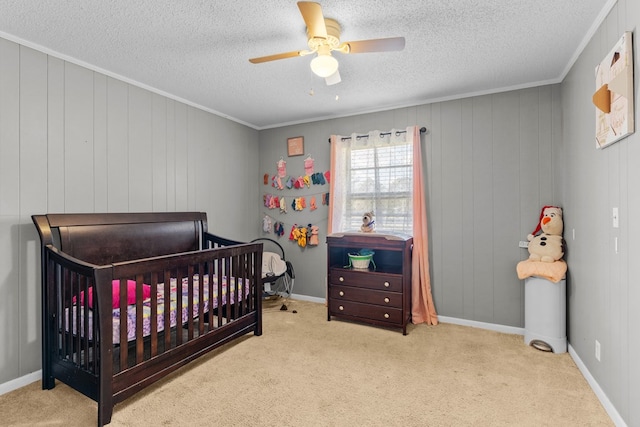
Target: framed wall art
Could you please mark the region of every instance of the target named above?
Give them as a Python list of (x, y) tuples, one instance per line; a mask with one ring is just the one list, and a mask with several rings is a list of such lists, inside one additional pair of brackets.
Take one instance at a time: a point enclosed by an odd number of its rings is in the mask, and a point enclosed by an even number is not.
[(295, 156), (299, 156), (304, 154), (304, 139), (302, 136), (287, 138), (287, 152), (289, 157)]
[(625, 32), (612, 49), (595, 69), (596, 90), (592, 99), (596, 109), (596, 120), (595, 139), (597, 148), (604, 148), (620, 140), (634, 132), (634, 105), (632, 32)]

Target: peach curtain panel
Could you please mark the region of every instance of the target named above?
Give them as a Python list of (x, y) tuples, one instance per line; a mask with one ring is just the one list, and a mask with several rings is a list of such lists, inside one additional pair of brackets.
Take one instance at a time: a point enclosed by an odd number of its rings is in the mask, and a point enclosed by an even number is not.
[[(429, 269), (428, 234), (426, 200), (423, 176), (423, 165), (420, 130), (416, 125), (406, 128), (407, 143), (411, 140), (413, 148), (413, 212), (413, 236), (414, 242), (412, 260), (412, 324), (426, 323), (433, 326), (439, 323), (432, 296)], [(337, 135), (331, 135), (331, 153), (330, 158), (331, 164), (330, 199), (328, 221), (328, 233), (343, 231), (333, 227), (340, 227), (339, 215), (334, 215), (340, 212), (341, 206), (339, 202), (342, 198), (343, 193), (341, 184), (339, 180), (347, 160), (340, 157), (345, 155), (345, 151), (341, 148), (341, 137)]]
[(414, 244), (412, 256), (412, 324), (426, 323), (432, 325), (438, 325), (438, 320), (431, 290), (429, 267), (428, 236), (426, 199), (426, 191), (423, 178), (423, 160), (421, 146), (420, 130), (416, 125), (406, 129), (408, 135), (411, 131), (413, 138), (413, 184), (414, 188), (413, 209), (413, 232)]

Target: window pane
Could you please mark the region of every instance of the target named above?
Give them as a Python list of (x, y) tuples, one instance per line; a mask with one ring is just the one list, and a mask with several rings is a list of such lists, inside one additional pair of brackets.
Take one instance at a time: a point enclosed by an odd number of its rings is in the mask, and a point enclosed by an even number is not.
[(362, 224), (362, 217), (364, 213), (373, 209), (377, 228), (381, 230), (412, 233), (412, 148), (410, 144), (376, 147), (368, 147), (351, 150), (349, 180), (346, 184), (347, 202), (345, 215), (347, 229), (359, 229)]

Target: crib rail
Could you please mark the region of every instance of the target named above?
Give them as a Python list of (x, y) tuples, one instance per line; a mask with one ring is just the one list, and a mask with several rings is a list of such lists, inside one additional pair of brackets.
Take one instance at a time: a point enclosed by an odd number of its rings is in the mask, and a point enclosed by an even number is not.
[(69, 256), (48, 245), (45, 249), (45, 258), (46, 268), (42, 267), (46, 275), (43, 290), (43, 388), (50, 389), (55, 386), (55, 377), (60, 378), (64, 381), (65, 375), (74, 375), (81, 392), (93, 399), (97, 399), (97, 391), (95, 387), (98, 378), (100, 345), (99, 332), (91, 340), (87, 333), (72, 333), (74, 329), (78, 331), (98, 330), (98, 316), (94, 316), (91, 323), (88, 317), (73, 316), (73, 307), (79, 310), (89, 310), (89, 300), (80, 301), (80, 295), (86, 294), (95, 284), (95, 266)]
[[(49, 245), (44, 249), (45, 275), (43, 294), (43, 388), (54, 388), (56, 378), (63, 380), (73, 377), (70, 385), (99, 403), (98, 417), (100, 425), (109, 422), (113, 405), (201, 355), (247, 332), (261, 335), (261, 282), (262, 244), (251, 243), (97, 266), (74, 258)], [(118, 295), (114, 300), (114, 288)]]
[[(248, 314), (255, 313), (260, 299), (252, 297), (256, 287), (255, 257), (261, 249), (249, 244), (211, 250), (207, 250), (122, 263), (113, 264), (112, 277), (120, 283), (120, 329), (113, 332), (119, 334), (119, 343), (130, 342), (129, 346), (120, 345), (118, 371), (124, 371), (148, 358), (152, 358), (204, 335)], [(134, 325), (123, 322), (127, 291), (127, 280), (136, 280), (135, 314), (142, 313), (146, 307), (149, 319), (164, 318), (164, 326), (162, 321), (150, 321), (147, 330), (143, 330), (143, 316), (135, 315), (135, 338), (131, 339), (128, 329)], [(181, 324), (184, 333), (166, 334), (166, 320), (173, 316), (178, 317), (177, 324)], [(145, 304), (142, 298), (142, 285), (147, 285), (151, 289), (150, 297)], [(175, 311), (167, 301), (167, 295), (175, 295)], [(192, 313), (180, 321), (179, 316), (183, 312)], [(134, 352), (134, 362), (129, 356), (130, 351)]]
[(206, 232), (203, 235), (203, 247), (208, 248), (217, 248), (230, 246), (242, 244), (246, 242), (243, 242), (234, 240), (226, 238)]

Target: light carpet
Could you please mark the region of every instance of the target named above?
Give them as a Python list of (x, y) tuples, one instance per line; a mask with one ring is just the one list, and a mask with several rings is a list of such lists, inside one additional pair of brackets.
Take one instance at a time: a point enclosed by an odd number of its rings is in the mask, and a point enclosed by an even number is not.
[[(111, 426), (137, 426), (156, 425), (179, 426), (203, 425), (214, 426), (576, 426), (613, 426), (612, 422), (568, 353), (558, 354), (539, 351), (524, 344), (523, 337), (452, 324), (409, 325), (407, 337), (398, 331), (327, 319), (326, 307), (322, 304), (290, 299), (287, 312), (279, 310), (282, 301), (266, 301), (264, 311), (264, 334), (260, 337), (248, 335), (201, 358), (114, 407)], [(97, 424), (97, 404), (61, 383), (52, 390), (41, 390), (41, 382), (36, 382), (0, 397), (0, 426), (88, 426)]]

